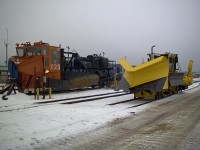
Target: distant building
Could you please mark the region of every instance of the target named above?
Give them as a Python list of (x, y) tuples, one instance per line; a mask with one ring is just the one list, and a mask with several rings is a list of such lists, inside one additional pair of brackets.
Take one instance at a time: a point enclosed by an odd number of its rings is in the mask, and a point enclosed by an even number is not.
[(0, 83), (6, 83), (8, 78), (8, 67), (6, 66), (0, 66)]

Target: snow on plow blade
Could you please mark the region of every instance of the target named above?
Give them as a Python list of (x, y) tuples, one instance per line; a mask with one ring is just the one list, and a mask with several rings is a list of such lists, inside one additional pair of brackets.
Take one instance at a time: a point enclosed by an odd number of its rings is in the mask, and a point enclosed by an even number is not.
[(125, 71), (124, 75), (122, 79), (119, 83), (117, 87), (114, 89), (117, 91), (121, 89), (127, 92), (131, 90), (136, 91), (147, 90), (154, 91), (158, 92), (168, 88), (168, 81), (169, 67), (169, 63), (167, 58), (163, 56), (157, 58), (147, 62), (143, 64), (141, 64), (135, 67), (133, 67), (128, 63), (126, 59), (122, 58), (120, 61), (120, 63), (124, 69)]

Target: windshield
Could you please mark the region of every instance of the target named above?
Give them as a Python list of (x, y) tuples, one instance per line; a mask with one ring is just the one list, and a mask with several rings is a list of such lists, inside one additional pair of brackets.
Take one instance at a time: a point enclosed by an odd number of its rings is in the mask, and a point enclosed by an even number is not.
[(41, 51), (40, 48), (32, 46), (27, 47), (29, 48), (21, 47), (17, 47), (17, 53), (19, 57), (30, 56), (36, 56), (41, 55)]
[(39, 47), (29, 46), (27, 49), (27, 55), (29, 56), (31, 56), (34, 55), (32, 56), (36, 55), (34, 56), (41, 55), (41, 51)]
[(20, 47), (18, 48), (17, 49), (17, 53), (19, 57), (21, 57), (25, 56), (25, 52), (24, 48)]

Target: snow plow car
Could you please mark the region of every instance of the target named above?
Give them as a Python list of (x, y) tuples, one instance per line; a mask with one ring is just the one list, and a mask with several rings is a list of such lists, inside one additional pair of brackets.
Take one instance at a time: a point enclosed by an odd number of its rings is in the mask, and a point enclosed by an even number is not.
[(122, 89), (123, 91), (133, 93), (135, 98), (150, 99), (159, 99), (177, 93), (188, 88), (188, 86), (192, 84), (193, 78), (192, 70), (193, 60), (189, 61), (188, 69), (188, 73), (186, 76), (185, 74), (181, 72), (180, 66), (178, 62), (178, 54), (166, 53), (163, 54), (153, 53), (153, 47), (155, 47), (156, 46), (152, 46), (151, 53), (147, 55), (149, 55), (148, 61), (135, 67), (131, 66), (125, 58), (120, 59), (120, 64), (121, 64), (125, 71), (125, 72), (121, 80), (118, 85), (115, 89), (117, 91)]

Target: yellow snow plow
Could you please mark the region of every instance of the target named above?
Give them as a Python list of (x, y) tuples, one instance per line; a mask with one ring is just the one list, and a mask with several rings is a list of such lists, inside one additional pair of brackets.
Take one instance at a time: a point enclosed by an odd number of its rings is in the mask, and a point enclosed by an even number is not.
[(136, 98), (140, 98), (153, 99), (151, 98), (159, 99), (164, 97), (170, 95), (177, 93), (177, 92), (185, 89), (190, 85), (192, 84), (192, 66), (193, 62), (191, 59), (188, 66), (188, 75), (183, 75), (185, 74), (181, 72), (179, 63), (178, 62), (178, 55), (169, 53), (161, 54), (153, 53), (153, 46), (150, 54), (148, 54), (150, 58), (149, 57), (148, 61), (135, 67), (131, 66), (126, 59), (122, 58), (120, 62), (125, 71), (123, 76), (121, 80), (115, 89), (117, 91), (122, 89), (126, 92), (129, 92), (134, 93), (134, 97)]

